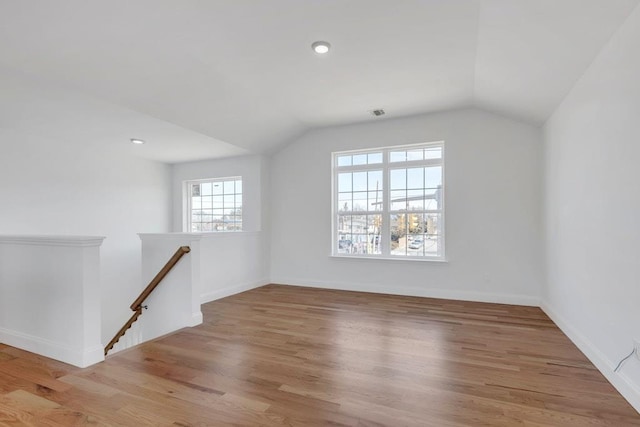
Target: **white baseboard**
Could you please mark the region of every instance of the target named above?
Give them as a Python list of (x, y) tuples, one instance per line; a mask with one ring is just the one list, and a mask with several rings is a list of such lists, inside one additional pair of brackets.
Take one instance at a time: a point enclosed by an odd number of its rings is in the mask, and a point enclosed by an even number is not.
[(201, 299), (201, 303), (205, 303), (209, 302), (243, 292), (266, 285), (266, 284), (271, 283), (266, 279), (263, 279), (253, 282), (238, 284), (229, 286), (202, 294)]
[(538, 307), (540, 304), (540, 298), (533, 296), (495, 293), (422, 288), (399, 286), (391, 287), (373, 284), (361, 284), (317, 281), (300, 279), (282, 278), (277, 278), (270, 282), (284, 285), (308, 287), (341, 290), (386, 294), (447, 299), (480, 302), (530, 306)]
[(86, 348), (77, 348), (42, 338), (16, 331), (0, 328), (0, 342), (24, 350), (41, 355), (79, 367), (84, 368), (104, 360), (104, 349), (98, 345)]
[(562, 331), (585, 355), (605, 377), (638, 412), (640, 412), (640, 390), (623, 372), (614, 372), (615, 364), (610, 360), (594, 345), (579, 332), (574, 328), (549, 304), (543, 300), (540, 307), (549, 317)]
[(199, 325), (203, 323), (203, 315), (201, 311), (199, 311), (192, 313), (192, 314), (190, 322), (188, 326), (193, 327)]

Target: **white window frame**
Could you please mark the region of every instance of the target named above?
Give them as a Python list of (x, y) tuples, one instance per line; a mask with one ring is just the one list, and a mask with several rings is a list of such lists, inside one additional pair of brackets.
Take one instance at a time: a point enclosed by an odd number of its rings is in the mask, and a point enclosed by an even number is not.
[[(399, 261), (446, 261), (445, 236), (445, 209), (446, 205), (445, 200), (446, 189), (445, 178), (445, 145), (444, 141), (381, 147), (368, 149), (333, 152), (331, 158), (332, 177), (331, 240), (331, 256), (341, 258), (381, 259)], [(423, 210), (417, 212), (422, 213), (428, 211), (441, 214), (438, 226), (438, 250), (437, 255), (391, 255), (391, 215), (400, 211), (391, 210), (391, 191), (389, 183), (391, 170), (421, 166), (436, 166), (442, 166), (442, 184), (440, 196), (440, 207), (436, 210)], [(342, 172), (361, 172), (382, 169), (383, 185), (382, 183), (383, 195), (382, 210), (378, 212), (374, 211), (353, 211), (355, 215), (372, 215), (380, 213), (381, 217), (380, 246), (381, 254), (347, 254), (338, 252), (338, 228), (339, 207), (338, 174)], [(390, 152), (433, 147), (441, 147), (441, 159), (418, 160), (399, 162), (390, 162)], [(382, 152), (383, 159), (382, 163), (350, 166), (338, 166), (338, 156), (376, 153)]]
[(242, 191), (242, 205), (241, 228), (232, 230), (222, 230), (200, 231), (196, 231), (196, 233), (209, 233), (242, 232), (244, 228), (244, 221), (245, 217), (244, 212), (244, 182), (242, 176), (230, 176), (226, 177), (222, 177), (188, 180), (183, 182), (183, 199), (184, 213), (183, 228), (184, 232), (194, 232), (192, 229), (192, 185), (196, 184), (222, 182), (229, 181), (241, 181), (243, 186)]

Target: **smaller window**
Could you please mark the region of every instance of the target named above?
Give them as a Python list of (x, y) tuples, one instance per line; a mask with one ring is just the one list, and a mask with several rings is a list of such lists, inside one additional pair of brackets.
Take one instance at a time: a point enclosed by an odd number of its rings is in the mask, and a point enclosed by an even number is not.
[(242, 177), (227, 177), (186, 182), (186, 192), (185, 196), (187, 208), (186, 217), (186, 232), (195, 232), (242, 231)]

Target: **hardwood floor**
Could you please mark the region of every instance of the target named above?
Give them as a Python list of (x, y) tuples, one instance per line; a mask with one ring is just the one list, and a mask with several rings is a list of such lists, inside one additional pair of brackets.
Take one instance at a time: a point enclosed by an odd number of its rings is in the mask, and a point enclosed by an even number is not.
[(155, 425), (170, 426), (260, 425), (433, 426), (615, 426), (640, 425), (640, 416), (538, 308), (358, 293), (270, 285), (204, 305), (204, 324), (108, 357), (105, 362), (84, 370), (0, 344), (0, 425), (66, 426), (73, 425)]

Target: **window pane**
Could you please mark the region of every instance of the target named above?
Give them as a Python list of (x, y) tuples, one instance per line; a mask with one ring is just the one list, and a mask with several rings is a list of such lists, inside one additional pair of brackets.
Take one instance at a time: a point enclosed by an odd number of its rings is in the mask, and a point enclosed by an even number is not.
[(406, 169), (392, 169), (390, 172), (390, 190), (401, 189), (406, 189)]
[(223, 184), (220, 182), (214, 182), (213, 185), (212, 194), (217, 195), (222, 195), (223, 193)]
[(381, 254), (381, 238), (380, 233), (381, 219), (381, 215), (353, 215), (347, 221), (347, 217), (339, 217), (338, 242), (338, 253), (361, 254)]
[(353, 155), (353, 165), (363, 165), (367, 164), (367, 156), (366, 154), (362, 154), (360, 155)]
[(354, 192), (353, 195), (353, 210), (356, 211), (363, 211), (367, 210), (367, 192)]
[(430, 213), (425, 215), (425, 223), (424, 232), (432, 236), (437, 235), (441, 235), (443, 230), (442, 229), (442, 213)]
[(407, 233), (411, 235), (415, 235), (424, 233), (424, 229), (425, 219), (424, 214), (420, 213), (408, 213), (407, 216)]
[(366, 191), (367, 189), (367, 172), (357, 172), (353, 173), (353, 191)]
[(351, 232), (351, 215), (339, 215), (338, 218), (338, 231), (341, 233), (346, 234), (350, 234)]
[(338, 240), (338, 253), (348, 254), (352, 253), (353, 246), (352, 244), (351, 235), (348, 234), (341, 237), (344, 237)]
[(424, 250), (425, 244), (424, 235), (420, 233), (416, 233), (411, 235), (411, 239), (408, 239), (407, 249), (406, 254), (408, 256), (421, 256), (424, 254)]
[(215, 209), (219, 209), (223, 208), (223, 196), (212, 196), (211, 201), (212, 199), (211, 207)]
[(338, 175), (338, 191), (341, 192), (351, 192), (352, 190), (352, 173), (341, 173), (339, 174)]
[(338, 215), (337, 222), (337, 235), (338, 253), (345, 253), (349, 254), (352, 253), (352, 236), (351, 232), (352, 226), (352, 217), (349, 215)]
[(241, 194), (242, 192), (242, 181), (240, 180), (236, 180), (235, 183), (235, 190), (237, 194)]
[(390, 210), (394, 211), (401, 210), (407, 210), (407, 192), (404, 190), (392, 190), (391, 193), (391, 199)]
[(428, 256), (440, 256), (442, 248), (441, 247), (442, 243), (440, 236), (438, 235), (424, 234), (424, 243), (423, 248), (424, 250), (423, 255)]
[(425, 149), (425, 159), (438, 159), (442, 158), (442, 148), (440, 147), (431, 147)]
[(417, 149), (415, 150), (408, 150), (407, 153), (407, 160), (410, 161), (423, 160), (423, 154), (424, 150), (422, 149)]
[(390, 243), (391, 255), (401, 255), (406, 254), (406, 218), (404, 214), (391, 214), (390, 217)]
[(369, 171), (368, 174), (368, 190), (382, 190), (382, 184), (383, 186), (382, 177), (382, 171)]
[(412, 189), (420, 189), (424, 187), (424, 168), (408, 168), (407, 171), (407, 188)]
[(341, 203), (338, 203), (338, 207), (342, 206), (342, 203), (340, 202), (347, 201), (351, 201), (352, 199), (352, 193), (350, 192), (346, 193), (339, 193), (338, 196), (338, 201)]
[(442, 166), (435, 166), (433, 167), (429, 167), (425, 168), (425, 177), (426, 175), (425, 186), (427, 188), (436, 188), (442, 185)]
[(338, 166), (351, 166), (352, 164), (352, 157), (351, 155), (347, 155), (345, 156), (338, 156), (337, 162), (338, 164)]
[(202, 197), (201, 200), (201, 207), (204, 209), (211, 209), (212, 207), (212, 198), (209, 196), (205, 197)]
[(440, 197), (441, 191), (437, 189), (425, 189), (425, 210), (436, 210), (441, 209)]
[(382, 209), (382, 191), (369, 191), (368, 194), (368, 210), (373, 211), (381, 211)]
[(201, 191), (200, 186), (199, 184), (192, 184), (191, 186), (191, 190), (192, 196), (199, 196), (201, 195)]
[(223, 184), (223, 192), (226, 196), (226, 194), (231, 194), (235, 193), (235, 181), (224, 181)]
[(368, 164), (377, 164), (382, 163), (383, 159), (383, 156), (381, 152), (377, 152), (379, 153), (369, 153), (368, 156)]
[(339, 204), (339, 211), (345, 212), (353, 210), (353, 206), (351, 198), (351, 193), (349, 193), (349, 198), (348, 200), (340, 201)]
[(405, 162), (406, 160), (406, 151), (394, 151), (390, 152), (390, 162)]
[(213, 213), (211, 209), (206, 209), (201, 211), (202, 212), (201, 219), (202, 222), (210, 222), (212, 218), (212, 213)]
[(382, 241), (381, 237), (382, 215), (369, 215), (368, 218), (367, 243), (367, 254), (382, 254), (381, 249)]
[(424, 192), (421, 188), (420, 190), (408, 190), (407, 194), (408, 210), (424, 210)]
[(204, 196), (211, 195), (212, 193), (212, 184), (210, 183), (203, 183), (200, 185), (201, 189), (201, 195)]
[(442, 245), (441, 242), (441, 214), (409, 214), (406, 218), (402, 215), (397, 215), (391, 220), (392, 226), (391, 236), (392, 240), (392, 249), (391, 254), (397, 256), (441, 256)]

